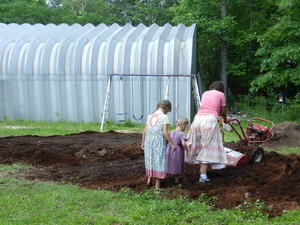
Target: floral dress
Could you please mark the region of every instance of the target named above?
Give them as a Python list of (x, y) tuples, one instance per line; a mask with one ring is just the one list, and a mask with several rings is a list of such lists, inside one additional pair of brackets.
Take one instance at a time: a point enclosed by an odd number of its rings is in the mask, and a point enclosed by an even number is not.
[(166, 154), (165, 154), (167, 142), (163, 134), (163, 124), (169, 124), (168, 115), (161, 113), (155, 113), (148, 116), (147, 121), (147, 131), (145, 137), (144, 151), (145, 159), (145, 164), (146, 172), (147, 176), (155, 178), (162, 179), (166, 178), (166, 172), (167, 168), (166, 163)]

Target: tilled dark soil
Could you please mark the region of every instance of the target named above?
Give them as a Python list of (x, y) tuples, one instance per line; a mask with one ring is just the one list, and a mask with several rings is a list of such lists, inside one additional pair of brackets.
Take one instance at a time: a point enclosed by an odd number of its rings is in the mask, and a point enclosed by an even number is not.
[[(33, 136), (12, 137), (0, 138), (0, 163), (11, 163), (19, 161), (30, 163), (35, 167), (18, 175), (28, 179), (47, 180), (78, 184), (84, 187), (94, 189), (101, 188), (111, 190), (117, 190), (127, 187), (137, 191), (141, 191), (147, 189), (143, 153), (140, 148), (141, 140), (141, 134), (135, 133), (120, 133), (111, 131), (106, 133), (86, 132), (72, 135), (43, 137)], [(300, 208), (300, 155), (282, 155), (275, 152), (265, 154), (264, 162), (257, 164), (250, 164), (235, 168), (228, 168), (221, 170), (209, 172), (209, 177), (213, 180), (209, 183), (201, 184), (197, 183), (199, 169), (197, 165), (185, 165), (185, 172), (180, 187), (176, 186), (173, 179), (169, 178), (162, 182), (162, 187), (170, 191), (170, 197), (175, 197), (179, 195), (187, 195), (196, 200), (201, 193), (217, 197), (215, 204), (216, 208), (231, 208), (237, 206), (246, 200), (253, 201), (259, 199), (265, 202), (267, 206), (272, 206), (273, 210), (268, 212), (271, 216), (279, 215), (283, 210), (287, 210)]]

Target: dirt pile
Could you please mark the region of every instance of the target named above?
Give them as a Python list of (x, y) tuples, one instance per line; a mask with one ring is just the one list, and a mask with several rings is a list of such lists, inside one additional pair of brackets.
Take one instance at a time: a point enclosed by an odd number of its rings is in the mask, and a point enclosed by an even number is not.
[(104, 133), (90, 132), (91, 131), (78, 134), (74, 134), (63, 136), (52, 136), (48, 137), (30, 136), (10, 137), (0, 138), (0, 163), (9, 163), (17, 161), (23, 161), (35, 165), (51, 166), (56, 165), (77, 165), (80, 163), (101, 160), (112, 160), (136, 155), (141, 153), (140, 146), (141, 135), (134, 133), (120, 133), (113, 131)]
[[(31, 163), (36, 167), (25, 172), (21, 176), (29, 179), (50, 180), (66, 183), (74, 183), (89, 188), (102, 188), (112, 190), (118, 190), (125, 187), (129, 187), (136, 191), (141, 191), (147, 188), (144, 167), (144, 160), (143, 153), (140, 148), (141, 140), (141, 134), (134, 133), (128, 134), (110, 131), (105, 133), (87, 132), (79, 134), (62, 136), (42, 137), (31, 136), (0, 138), (0, 163), (9, 163), (19, 161)], [(206, 184), (198, 184), (198, 165), (186, 165), (186, 170), (183, 178), (181, 187), (176, 186), (173, 180), (169, 178), (161, 184), (171, 198), (183, 194), (195, 199), (202, 193), (218, 197), (214, 204), (218, 208), (228, 208), (236, 206), (242, 203), (246, 200), (253, 201), (260, 199), (273, 208), (271, 215), (278, 215), (283, 210), (300, 208), (300, 155), (283, 155), (273, 152), (266, 154), (263, 162), (258, 164), (249, 164), (242, 167), (232, 168), (216, 171), (211, 171), (209, 175), (212, 181)]]
[(295, 123), (286, 121), (286, 122), (281, 123), (274, 126), (273, 131), (274, 135), (271, 141), (266, 144), (266, 146), (268, 146), (272, 148), (278, 148), (283, 146), (290, 147), (300, 147), (300, 125), (299, 125)]

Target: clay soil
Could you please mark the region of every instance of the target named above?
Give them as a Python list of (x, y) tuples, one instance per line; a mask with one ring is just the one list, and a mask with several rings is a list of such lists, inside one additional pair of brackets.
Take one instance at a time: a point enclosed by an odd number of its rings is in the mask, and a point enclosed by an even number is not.
[[(34, 136), (12, 137), (0, 138), (0, 163), (5, 164), (21, 161), (34, 165), (32, 169), (24, 171), (16, 176), (33, 180), (54, 181), (58, 182), (78, 184), (85, 188), (98, 189), (98, 188), (117, 191), (123, 188), (130, 188), (138, 192), (147, 189), (144, 165), (144, 156), (140, 148), (141, 140), (141, 134), (135, 133), (120, 133), (111, 131), (106, 133), (86, 132), (74, 135), (42, 137)], [(274, 216), (281, 214), (283, 210), (300, 209), (300, 155), (282, 155), (275, 152), (265, 153), (264, 162), (257, 164), (250, 164), (235, 168), (229, 168), (209, 172), (209, 177), (213, 180), (209, 183), (201, 184), (197, 183), (198, 175), (198, 165), (185, 165), (185, 173), (180, 186), (176, 185), (170, 177), (161, 184), (170, 198), (180, 195), (186, 195), (193, 199), (197, 199), (201, 193), (217, 197), (214, 203), (216, 208), (231, 208), (242, 204), (245, 200), (252, 201), (260, 199), (268, 206), (272, 206), (272, 210), (268, 211), (269, 215)]]

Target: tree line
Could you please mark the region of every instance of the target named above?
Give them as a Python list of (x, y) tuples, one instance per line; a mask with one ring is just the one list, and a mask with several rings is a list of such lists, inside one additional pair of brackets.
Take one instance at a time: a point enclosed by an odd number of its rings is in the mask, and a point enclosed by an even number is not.
[(274, 95), (280, 91), (286, 92), (289, 97), (300, 96), (300, 0), (294, 0), (0, 0), (0, 23), (28, 23), (32, 24), (39, 23), (45, 24), (52, 23), (57, 24), (64, 23), (68, 24), (79, 23), (83, 25), (89, 23), (96, 25), (103, 23), (109, 25), (116, 23), (123, 25), (129, 23), (135, 26), (142, 23), (148, 26), (154, 23), (162, 26), (168, 23), (175, 25), (182, 23), (187, 26), (193, 24), (197, 25), (198, 70), (203, 76), (206, 85), (216, 79), (226, 79), (228, 83), (229, 93), (233, 95), (255, 93), (269, 96)]

